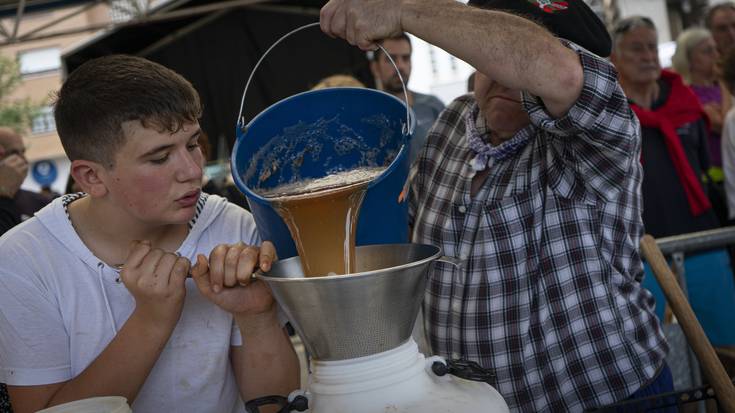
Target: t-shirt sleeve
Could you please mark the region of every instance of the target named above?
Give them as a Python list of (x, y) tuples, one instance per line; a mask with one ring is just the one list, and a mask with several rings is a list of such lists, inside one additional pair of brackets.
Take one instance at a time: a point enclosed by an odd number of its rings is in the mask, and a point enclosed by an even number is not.
[(600, 196), (605, 197), (617, 192), (626, 180), (633, 163), (639, 160), (641, 140), (639, 123), (631, 108), (624, 93), (617, 80), (617, 72), (611, 63), (572, 43), (564, 42), (566, 46), (573, 50), (578, 54), (584, 73), (584, 84), (579, 98), (564, 116), (557, 118), (548, 113), (541, 99), (526, 92), (523, 93), (523, 104), (533, 124), (542, 130), (548, 132), (549, 142), (557, 154), (557, 158), (576, 171), (578, 175), (585, 177), (586, 185)]
[(18, 275), (0, 272), (0, 381), (12, 385), (38, 385), (55, 383), (71, 379), (71, 368), (69, 338), (64, 326), (59, 307), (54, 299), (48, 296), (40, 286)]

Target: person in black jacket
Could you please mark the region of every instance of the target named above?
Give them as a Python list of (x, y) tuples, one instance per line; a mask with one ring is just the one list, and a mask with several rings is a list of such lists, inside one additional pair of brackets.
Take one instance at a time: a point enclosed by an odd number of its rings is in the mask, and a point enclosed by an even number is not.
[[(24, 148), (21, 141), (20, 148), (16, 148), (6, 144), (5, 140), (2, 135), (16, 134), (11, 130), (3, 128), (0, 131), (0, 235), (21, 222), (20, 212), (14, 199), (28, 171), (28, 164), (24, 156)], [(9, 144), (10, 139), (7, 139)]]
[(5, 127), (0, 127), (0, 236), (22, 221), (28, 218), (50, 202), (52, 198), (35, 192), (19, 189), (27, 174), (29, 166), (25, 154), (26, 149), (21, 136), (12, 129)]

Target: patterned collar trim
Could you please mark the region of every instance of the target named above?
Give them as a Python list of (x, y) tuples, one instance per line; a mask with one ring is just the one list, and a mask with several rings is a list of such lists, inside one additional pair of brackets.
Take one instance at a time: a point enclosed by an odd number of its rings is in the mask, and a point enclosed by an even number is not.
[(515, 155), (523, 149), (533, 136), (532, 131), (533, 127), (530, 125), (518, 132), (514, 137), (509, 140), (504, 142), (497, 146), (492, 146), (485, 141), (489, 135), (489, 131), (486, 125), (484, 117), (480, 116), (479, 106), (476, 101), (471, 104), (469, 110), (469, 114), (466, 118), (466, 127), (468, 140), (470, 149), (476, 154), (470, 162), (472, 169), (476, 171), (482, 171), (487, 168), (492, 160), (497, 162), (505, 160)]
[[(205, 204), (208, 196), (209, 195), (201, 191), (199, 199), (197, 202), (196, 211), (194, 216), (188, 223), (188, 227), (190, 231), (193, 228), (198, 219)], [(68, 194), (63, 196), (62, 200), (62, 204), (65, 212), (70, 222), (71, 220), (69, 212), (68, 205), (77, 200), (88, 195), (83, 192), (78, 192), (76, 193)]]

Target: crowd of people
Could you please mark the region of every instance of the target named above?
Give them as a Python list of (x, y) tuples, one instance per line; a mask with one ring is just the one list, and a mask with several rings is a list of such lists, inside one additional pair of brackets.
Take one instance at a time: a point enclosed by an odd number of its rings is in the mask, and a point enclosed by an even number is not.
[[(672, 375), (665, 359), (669, 348), (650, 292), (641, 286), (644, 271), (638, 244), (644, 232), (661, 237), (717, 228), (735, 217), (735, 76), (735, 3), (712, 6), (702, 28), (688, 29), (679, 36), (672, 69), (660, 67), (657, 29), (651, 19), (637, 15), (620, 20), (610, 32), (583, 1), (471, 0), (465, 5), (453, 0), (330, 0), (319, 16), (323, 32), (372, 52), (379, 43), (397, 65), (395, 69), (382, 52), (374, 52), (370, 67), (378, 88), (407, 101), (417, 116), (417, 131), (411, 146), (412, 165), (409, 210), (412, 242), (435, 245), (464, 263), (461, 267), (436, 263), (429, 269), (421, 327), (431, 353), (451, 359), (469, 359), (494, 372), (490, 381), (514, 412), (578, 411), (672, 391)], [(257, 268), (267, 270), (277, 253), (269, 242), (259, 238), (252, 214), (220, 197), (204, 193), (199, 97), (187, 80), (168, 69), (139, 57), (112, 56), (89, 61), (72, 73), (61, 88), (55, 108), (56, 126), (80, 192), (42, 201), (30, 212), (20, 212), (19, 187), (28, 169), (20, 136), (9, 130), (0, 129), (0, 254), (0, 382), (7, 382), (14, 408), (21, 413), (85, 397), (122, 394), (137, 411), (243, 411), (242, 401), (269, 394), (287, 394), (299, 386), (298, 362), (268, 289), (249, 275)], [(408, 32), (450, 52), (478, 69), (470, 82), (473, 92), (444, 105), (434, 97), (403, 89), (411, 74), (411, 44)], [(340, 76), (318, 84), (317, 88), (357, 83)], [(719, 285), (714, 288), (735, 304), (735, 291)]]

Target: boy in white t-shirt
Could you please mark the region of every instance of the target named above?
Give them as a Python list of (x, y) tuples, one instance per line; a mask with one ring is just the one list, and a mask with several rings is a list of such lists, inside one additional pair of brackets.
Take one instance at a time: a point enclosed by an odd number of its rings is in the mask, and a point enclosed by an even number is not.
[(278, 319), (275, 304), (267, 287), (261, 281), (249, 282), (255, 268), (268, 270), (276, 254), (271, 242), (260, 243), (252, 215), (219, 197), (201, 193), (203, 157), (197, 143), (201, 105), (196, 91), (185, 79), (161, 65), (132, 56), (109, 56), (88, 62), (73, 72), (59, 91), (55, 111), (58, 133), (71, 164), (71, 174), (85, 192), (62, 197), (0, 238), (0, 382), (7, 382), (14, 410), (21, 413), (84, 398), (113, 395), (125, 396), (135, 412), (243, 412), (245, 401), (266, 395), (285, 395), (299, 387), (298, 359)]

